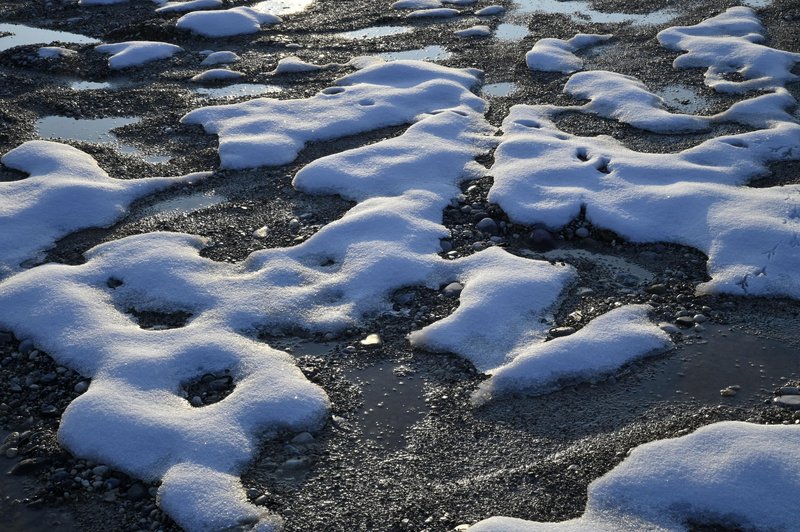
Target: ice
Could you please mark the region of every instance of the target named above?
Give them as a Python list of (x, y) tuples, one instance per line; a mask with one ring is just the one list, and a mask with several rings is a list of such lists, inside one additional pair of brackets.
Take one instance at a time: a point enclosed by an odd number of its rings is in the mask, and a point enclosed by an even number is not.
[(176, 183), (184, 183), (200, 179), (205, 174), (196, 174), (182, 177), (127, 180), (112, 179), (100, 168), (91, 156), (73, 147), (49, 141), (29, 141), (5, 154), (2, 159), (3, 165), (30, 174), (26, 179), (0, 183), (0, 219), (4, 229), (0, 234), (0, 278), (19, 269), (20, 262), (37, 258), (39, 253), (51, 247), (57, 239), (71, 232), (88, 227), (109, 225), (123, 216), (128, 205), (136, 199)]
[(208, 11), (195, 11), (182, 16), (176, 23), (177, 28), (190, 31), (196, 34), (208, 37), (226, 37), (257, 33), (261, 31), (261, 26), (278, 24), (282, 21), (278, 16), (264, 12), (258, 9), (247, 7), (235, 7), (226, 10)]
[(595, 34), (578, 34), (568, 40), (548, 38), (538, 40), (526, 55), (526, 62), (529, 69), (543, 71), (569, 73), (579, 70), (583, 67), (583, 61), (573, 53), (581, 49), (603, 43), (612, 38), (610, 34), (599, 35)]
[(721, 422), (704, 427), (687, 436), (648, 443), (635, 448), (622, 463), (605, 475), (589, 485), (586, 512), (579, 518), (559, 523), (546, 523), (499, 517), (490, 518), (471, 527), (469, 532), (598, 531), (632, 532), (642, 530), (662, 531), (687, 529), (687, 522), (720, 525), (730, 529), (791, 530), (796, 528), (796, 517), (800, 509), (800, 500), (796, 496), (800, 486), (800, 430), (794, 426), (767, 426), (738, 422)]
[(129, 41), (112, 44), (104, 44), (96, 46), (95, 50), (101, 53), (112, 55), (108, 60), (110, 68), (115, 69), (123, 69), (138, 66), (153, 61), (168, 58), (183, 50), (180, 46), (161, 42), (143, 41)]
[(199, 82), (239, 80), (244, 77), (244, 73), (223, 68), (218, 68), (214, 69), (210, 69), (192, 77), (190, 81)]
[(522, 391), (527, 392), (544, 393), (557, 388), (560, 382), (585, 380), (614, 371), (624, 365), (644, 356), (661, 352), (671, 345), (670, 337), (648, 319), (649, 305), (630, 305), (615, 309), (595, 319), (579, 331), (569, 336), (558, 338), (526, 348), (509, 363), (490, 371), (491, 379), (482, 383), (473, 397), (476, 402), (484, 402), (498, 395)]
[(218, 52), (213, 52), (207, 55), (201, 63), (201, 65), (208, 65), (206, 66), (221, 64), (229, 64), (237, 62), (241, 59), (239, 55), (231, 51), (216, 51)]
[(158, 13), (180, 13), (204, 9), (211, 9), (222, 6), (223, 4), (222, 0), (188, 0), (190, 1), (170, 2), (164, 3), (154, 11)]
[(327, 140), (383, 127), (411, 122), (421, 113), (466, 104), (478, 109), (483, 106), (483, 101), (466, 90), (478, 83), (478, 71), (451, 69), (431, 64), (408, 61), (396, 61), (373, 65), (339, 80), (336, 87), (329, 88), (310, 98), (302, 100), (280, 100), (261, 98), (238, 104), (201, 108), (191, 112), (182, 119), (184, 123), (204, 125), (206, 132), (219, 135), (219, 152), (223, 168), (247, 168), (265, 165), (279, 165), (291, 162), (308, 141)]
[[(783, 87), (786, 83), (800, 79), (790, 71), (800, 60), (800, 54), (775, 49), (764, 45), (764, 28), (751, 8), (739, 6), (731, 8), (723, 13), (693, 26), (668, 28), (658, 34), (659, 43), (670, 49), (687, 52), (674, 59), (674, 68), (706, 68), (705, 83), (719, 92), (739, 93), (754, 90), (767, 90)], [(743, 81), (728, 80), (725, 75), (737, 73), (744, 77)]]

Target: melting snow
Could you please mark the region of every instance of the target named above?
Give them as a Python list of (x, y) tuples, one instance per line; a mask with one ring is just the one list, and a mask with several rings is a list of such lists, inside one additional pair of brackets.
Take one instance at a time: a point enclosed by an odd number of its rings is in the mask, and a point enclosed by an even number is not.
[(98, 52), (111, 55), (108, 60), (110, 68), (115, 69), (122, 69), (141, 65), (156, 60), (168, 58), (183, 50), (180, 46), (161, 42), (141, 41), (131, 41), (119, 43), (98, 45), (94, 48)]
[(526, 63), (529, 69), (543, 71), (569, 73), (579, 70), (584, 66), (582, 60), (573, 53), (579, 50), (605, 42), (611, 39), (613, 35), (578, 34), (566, 41), (560, 39), (548, 38), (538, 40), (526, 55)]
[(236, 7), (225, 10), (209, 11), (195, 11), (182, 16), (176, 23), (177, 28), (187, 30), (206, 37), (227, 37), (261, 32), (261, 25), (273, 25), (282, 21), (278, 16), (256, 9), (248, 7)]

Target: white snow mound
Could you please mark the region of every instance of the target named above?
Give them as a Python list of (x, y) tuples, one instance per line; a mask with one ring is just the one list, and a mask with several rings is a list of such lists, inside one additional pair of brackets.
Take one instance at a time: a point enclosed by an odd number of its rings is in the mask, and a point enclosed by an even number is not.
[(573, 53), (585, 48), (609, 41), (613, 36), (609, 34), (577, 34), (572, 38), (567, 40), (548, 38), (538, 40), (530, 51), (526, 53), (526, 63), (529, 69), (543, 71), (569, 73), (579, 70), (583, 67), (583, 61)]
[(104, 44), (96, 46), (95, 50), (101, 53), (112, 55), (110, 56), (108, 62), (111, 69), (122, 69), (141, 65), (155, 60), (166, 59), (183, 50), (180, 46), (161, 42), (143, 41), (131, 41), (111, 44)]
[(209, 11), (195, 11), (182, 16), (176, 23), (177, 28), (189, 31), (207, 37), (228, 37), (261, 32), (261, 25), (273, 25), (281, 22), (280, 17), (249, 7), (236, 7), (225, 10)]

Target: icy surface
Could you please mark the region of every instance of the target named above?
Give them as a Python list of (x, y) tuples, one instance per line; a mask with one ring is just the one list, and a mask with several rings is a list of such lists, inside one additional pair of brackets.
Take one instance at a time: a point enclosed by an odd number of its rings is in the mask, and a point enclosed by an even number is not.
[(177, 28), (187, 30), (206, 37), (227, 37), (261, 32), (261, 25), (273, 25), (282, 21), (278, 16), (248, 7), (236, 7), (225, 10), (209, 11), (194, 11), (183, 16), (176, 23)]
[(688, 521), (726, 525), (732, 528), (767, 530), (793, 530), (796, 526), (800, 503), (796, 495), (800, 476), (800, 430), (792, 426), (767, 426), (736, 422), (723, 422), (707, 426), (683, 437), (653, 442), (635, 448), (621, 464), (589, 486), (587, 507), (582, 517), (559, 523), (544, 523), (497, 517), (480, 522), (468, 530), (475, 532), (596, 531), (655, 531), (684, 530)]
[(449, 69), (435, 65), (406, 61), (396, 61), (391, 63), (374, 65), (340, 79), (337, 87), (326, 89), (313, 97), (302, 100), (255, 99), (239, 104), (201, 108), (191, 112), (182, 119), (184, 123), (204, 125), (206, 132), (219, 135), (219, 151), (223, 168), (239, 168), (290, 163), (308, 141), (326, 140), (389, 126), (411, 122), (421, 113), (466, 104), (475, 109), (483, 108), (483, 101), (466, 90), (478, 83), (478, 71)]
[(30, 174), (26, 179), (0, 183), (0, 220), (4, 229), (0, 234), (0, 278), (16, 270), (23, 261), (36, 258), (40, 252), (52, 246), (57, 239), (79, 229), (95, 226), (109, 225), (123, 216), (127, 207), (133, 200), (173, 184), (199, 179), (202, 175), (198, 174), (175, 178), (157, 178), (130, 180), (112, 179), (100, 168), (91, 156), (73, 147), (48, 141), (30, 141), (5, 154), (2, 159), (3, 165)]
[(538, 40), (526, 55), (526, 63), (529, 69), (543, 71), (569, 73), (579, 70), (583, 67), (583, 61), (573, 53), (582, 49), (609, 41), (613, 36), (608, 34), (601, 35), (597, 34), (578, 34), (568, 40), (548, 38)]
[(109, 66), (113, 69), (121, 69), (138, 66), (153, 61), (168, 58), (183, 50), (180, 46), (161, 42), (143, 41), (130, 41), (112, 44), (104, 44), (96, 46), (95, 50), (102, 53), (111, 55), (108, 60)]

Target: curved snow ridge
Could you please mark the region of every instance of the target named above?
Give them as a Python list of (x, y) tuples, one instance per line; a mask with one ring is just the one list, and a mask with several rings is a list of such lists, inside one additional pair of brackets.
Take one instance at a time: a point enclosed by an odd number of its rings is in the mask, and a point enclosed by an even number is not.
[(584, 205), (587, 218), (595, 225), (609, 229), (634, 242), (673, 242), (697, 248), (709, 256), (708, 272), (712, 280), (698, 287), (698, 291), (800, 297), (800, 186), (792, 185), (764, 189), (743, 187), (752, 178), (767, 174), (767, 163), (800, 159), (800, 124), (793, 122), (774, 122), (771, 128), (715, 138), (678, 153), (643, 153), (630, 150), (611, 137), (578, 137), (559, 131), (550, 117), (561, 108), (542, 106), (514, 106), (502, 125), (505, 133), (495, 154), (494, 183), (487, 199), (500, 205), (514, 221), (527, 224), (543, 223), (553, 228), (562, 227), (578, 215)]
[(313, 97), (300, 100), (283, 100), (260, 98), (237, 104), (205, 107), (190, 112), (181, 119), (183, 123), (203, 125), (206, 132), (219, 135), (219, 154), (223, 168), (246, 168), (287, 164), (294, 160), (307, 142), (329, 140), (385, 127), (414, 122), (420, 116), (433, 111), (465, 105), (476, 111), (484, 111), (486, 102), (468, 91), (479, 82), (480, 71), (473, 69), (455, 69), (418, 61), (396, 61), (389, 63), (374, 64), (338, 80), (337, 86), (325, 89)]
[(622, 463), (605, 475), (589, 485), (586, 511), (582, 517), (558, 523), (535, 522), (503, 517), (494, 517), (480, 522), (470, 528), (470, 532), (597, 531), (617, 531), (630, 532), (642, 530), (665, 531), (686, 529), (689, 521), (760, 530), (792, 530), (796, 528), (800, 503), (797, 494), (800, 489), (800, 428), (793, 426), (768, 426), (737, 422), (721, 422), (704, 427), (687, 436), (648, 443), (635, 448)]
[(177, 183), (186, 183), (205, 178), (209, 173), (197, 173), (184, 176), (122, 180), (110, 178), (91, 156), (76, 148), (63, 144), (47, 141), (29, 141), (10, 151), (1, 158), (4, 166), (30, 174), (26, 179), (0, 183), (0, 224), (4, 228), (0, 235), (0, 277), (17, 270), (21, 262), (36, 258), (39, 253), (53, 246), (60, 237), (84, 228), (110, 225), (123, 216), (127, 208), (134, 200)]
[(580, 33), (568, 40), (549, 38), (540, 39), (534, 45), (531, 50), (526, 53), (526, 63), (529, 69), (550, 72), (572, 73), (583, 68), (583, 60), (574, 54), (579, 50), (606, 42), (614, 36), (610, 34), (586, 34)]
[(193, 33), (207, 37), (230, 37), (257, 33), (261, 31), (261, 25), (273, 25), (283, 22), (281, 18), (275, 15), (267, 13), (255, 8), (241, 6), (223, 10), (205, 10), (193, 11), (182, 16), (176, 23), (176, 28), (189, 31)]
[[(657, 37), (661, 45), (672, 50), (687, 52), (675, 59), (672, 65), (676, 68), (706, 68), (705, 83), (719, 92), (738, 93), (754, 90), (765, 90), (783, 87), (786, 83), (800, 79), (790, 71), (800, 60), (800, 54), (774, 49), (763, 45), (765, 31), (754, 11), (747, 7), (731, 7), (723, 13), (693, 26), (672, 27), (659, 32)], [(735, 81), (725, 79), (726, 74), (739, 73), (745, 80)]]
[(473, 402), (480, 404), (498, 395), (519, 392), (540, 394), (555, 390), (565, 381), (587, 380), (598, 375), (607, 374), (633, 361), (646, 356), (661, 353), (672, 345), (670, 337), (648, 319), (649, 305), (630, 305), (618, 308), (594, 319), (583, 328), (572, 335), (525, 347), (523, 351), (510, 362), (490, 371), (490, 378), (482, 383), (473, 395)]
[(155, 8), (155, 12), (160, 14), (167, 13), (181, 13), (199, 10), (206, 10), (221, 7), (223, 4), (222, 0), (190, 0), (186, 1), (172, 1), (160, 3), (160, 7)]
[(179, 46), (162, 42), (142, 41), (130, 41), (126, 42), (99, 45), (94, 48), (98, 52), (111, 55), (107, 61), (111, 69), (122, 69), (141, 65), (152, 61), (169, 58), (184, 49)]

